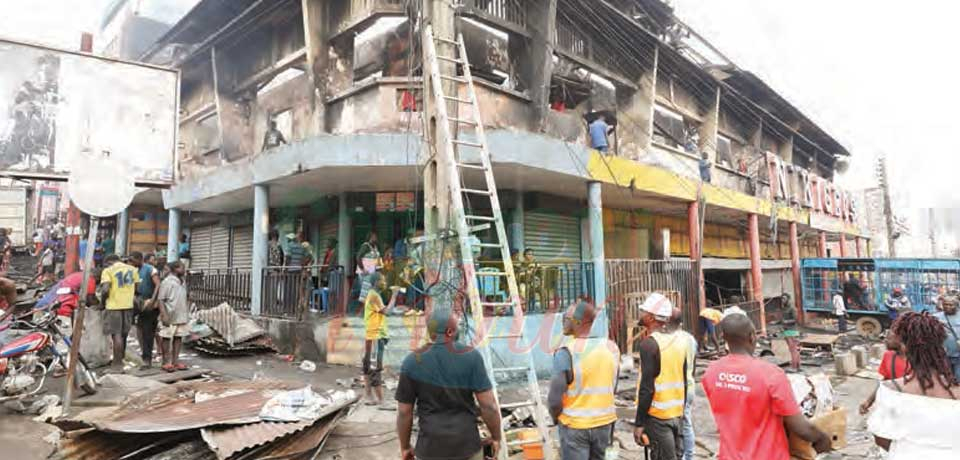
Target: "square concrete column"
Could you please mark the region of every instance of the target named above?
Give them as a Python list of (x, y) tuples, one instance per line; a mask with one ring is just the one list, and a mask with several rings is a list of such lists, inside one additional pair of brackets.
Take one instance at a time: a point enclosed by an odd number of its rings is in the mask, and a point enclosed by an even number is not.
[(251, 279), (251, 313), (256, 316), (260, 315), (262, 310), (262, 296), (264, 280), (264, 273), (268, 263), (268, 237), (270, 225), (269, 216), (269, 191), (267, 185), (254, 185), (253, 237)]
[(818, 258), (827, 258), (827, 243), (826, 232), (820, 231), (818, 234)]
[(797, 222), (789, 222), (789, 229), (792, 280), (794, 291), (794, 297), (796, 313), (796, 317), (802, 324), (803, 320), (802, 295), (800, 260), (800, 250), (798, 238)]
[(596, 306), (605, 307), (606, 298), (604, 240), (603, 226), (602, 185), (598, 182), (588, 182), (588, 223), (590, 239), (591, 259), (593, 269), (594, 291), (594, 301)]
[(181, 221), (181, 210), (178, 208), (172, 208), (168, 210), (168, 229), (167, 252), (167, 262), (173, 262), (179, 260), (179, 240), (182, 232)]
[(509, 233), (510, 237), (509, 244), (511, 250), (516, 250), (522, 254), (525, 248), (524, 243), (524, 215), (525, 213), (523, 193), (517, 190), (514, 207), (511, 212), (511, 222), (509, 228)]
[(705, 282), (702, 266), (702, 253), (700, 217), (699, 206), (700, 208), (700, 202), (692, 202), (688, 204), (688, 225), (690, 256), (690, 260), (696, 264), (696, 273), (698, 289), (698, 302), (696, 311), (698, 312), (706, 307)]
[(129, 208), (125, 208), (117, 217), (117, 233), (115, 239), (115, 254), (122, 256), (126, 255), (127, 250), (128, 238)]
[(844, 258), (848, 257), (846, 245), (847, 247), (846, 235), (843, 233), (839, 233), (839, 254), (840, 258)]
[(339, 194), (338, 219), (338, 238), (337, 255), (338, 257), (337, 264), (343, 267), (346, 273), (350, 273), (351, 268), (352, 228), (352, 219), (348, 211), (348, 202), (346, 193)]
[(762, 278), (761, 253), (760, 244), (758, 214), (749, 214), (748, 219), (749, 246), (751, 273), (752, 300), (758, 301), (760, 310), (760, 322), (759, 327), (762, 335), (766, 335), (766, 327), (765, 308), (763, 295)]

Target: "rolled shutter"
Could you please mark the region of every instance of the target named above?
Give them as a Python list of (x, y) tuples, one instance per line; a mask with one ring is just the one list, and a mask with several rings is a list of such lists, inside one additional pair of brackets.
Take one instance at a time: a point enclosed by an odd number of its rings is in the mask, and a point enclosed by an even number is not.
[(190, 252), (191, 256), (190, 269), (205, 269), (210, 268), (211, 239), (213, 231), (213, 226), (191, 228), (190, 241)]
[(581, 247), (580, 222), (578, 217), (544, 213), (526, 212), (524, 216), (524, 244), (526, 249), (533, 249), (536, 259), (540, 262), (560, 262), (579, 261), (581, 256)]
[(245, 226), (243, 227), (233, 227), (233, 236), (231, 240), (231, 261), (230, 266), (240, 268), (249, 268), (252, 266), (253, 244), (253, 226)]
[(230, 227), (214, 226), (212, 230), (210, 256), (210, 268), (227, 268), (229, 264), (230, 236)]

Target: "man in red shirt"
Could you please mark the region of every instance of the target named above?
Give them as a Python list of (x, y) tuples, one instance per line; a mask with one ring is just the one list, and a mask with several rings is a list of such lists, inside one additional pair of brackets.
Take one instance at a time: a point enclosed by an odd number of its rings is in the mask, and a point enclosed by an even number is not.
[(740, 314), (730, 314), (721, 321), (720, 327), (731, 354), (711, 364), (703, 376), (702, 383), (717, 425), (720, 439), (718, 460), (790, 460), (790, 455), (787, 434), (784, 428), (811, 443), (818, 452), (824, 452), (830, 449), (830, 438), (810, 423), (802, 414), (785, 373), (778, 367), (753, 356), (757, 338), (753, 324), (747, 316)]

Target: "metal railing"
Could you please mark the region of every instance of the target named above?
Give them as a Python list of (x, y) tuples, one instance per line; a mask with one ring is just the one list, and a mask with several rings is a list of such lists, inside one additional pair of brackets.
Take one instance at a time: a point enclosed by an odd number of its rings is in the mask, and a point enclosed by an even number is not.
[(628, 337), (638, 315), (637, 307), (639, 302), (652, 292), (658, 292), (665, 295), (683, 311), (683, 320), (685, 325), (697, 325), (696, 319), (699, 315), (699, 290), (698, 277), (699, 269), (696, 263), (688, 260), (657, 260), (623, 259), (606, 261), (607, 302), (606, 306), (610, 324), (610, 338), (618, 343), (622, 350), (628, 350)]
[(282, 266), (268, 267), (263, 270), (263, 286), (261, 298), (261, 315), (265, 316), (299, 320), (303, 318), (307, 311), (315, 311), (322, 314), (328, 314), (339, 311), (344, 290), (344, 270), (339, 266), (312, 265), (304, 267)]
[(213, 308), (225, 302), (239, 312), (249, 312), (251, 305), (251, 291), (252, 275), (250, 267), (235, 267), (219, 269), (207, 269), (187, 272), (186, 281), (188, 292), (188, 299), (196, 304), (201, 308)]
[(488, 17), (496, 21), (506, 22), (521, 28), (526, 28), (527, 24), (526, 10), (524, 2), (520, 0), (462, 0), (462, 9), (463, 13), (473, 13), (479, 15)]
[[(569, 263), (553, 263), (515, 264), (514, 268), (525, 313), (541, 313), (549, 311), (560, 311), (568, 305), (582, 299), (593, 299), (595, 294), (592, 262), (571, 262)], [(502, 302), (509, 299), (506, 277), (495, 277), (483, 276), (477, 278), (482, 299), (489, 301)], [(477, 270), (502, 271), (502, 263), (481, 263)]]

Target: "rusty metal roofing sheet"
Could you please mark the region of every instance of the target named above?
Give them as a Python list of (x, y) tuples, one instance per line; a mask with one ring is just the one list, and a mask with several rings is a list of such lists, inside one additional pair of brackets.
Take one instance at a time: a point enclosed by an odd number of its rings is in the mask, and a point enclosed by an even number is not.
[(301, 431), (313, 425), (315, 421), (329, 417), (333, 414), (341, 412), (355, 403), (359, 397), (323, 409), (315, 420), (291, 423), (273, 422), (261, 422), (237, 426), (204, 428), (201, 432), (203, 438), (220, 459), (225, 459), (235, 454), (251, 448), (270, 443), (275, 440)]
[(124, 433), (150, 433), (169, 432), (201, 428), (213, 425), (229, 425), (259, 422), (259, 414), (262, 407), (279, 390), (246, 390), (244, 393), (220, 397), (198, 403), (191, 399), (180, 399), (168, 404), (138, 413), (127, 414), (105, 421), (94, 422), (94, 426), (100, 430)]
[[(183, 382), (135, 395), (116, 408), (99, 408), (81, 413), (56, 422), (59, 427), (71, 430), (85, 427), (95, 427), (102, 430), (131, 433), (168, 432), (185, 430), (220, 424), (251, 423), (260, 421), (258, 415), (263, 404), (278, 392), (294, 389), (302, 384), (267, 380), (222, 382)], [(206, 396), (205, 401), (196, 404), (197, 394)]]
[(188, 439), (193, 435), (189, 433), (135, 434), (115, 433), (108, 433), (97, 431), (93, 431), (73, 437), (65, 437), (60, 442), (57, 453), (62, 460), (114, 460), (134, 457), (140, 458), (153, 452), (165, 451), (178, 443)]
[(234, 460), (272, 460), (308, 458), (314, 458), (314, 454), (321, 449), (327, 438), (349, 411), (346, 407), (337, 412), (321, 419), (305, 429), (234, 458)]

